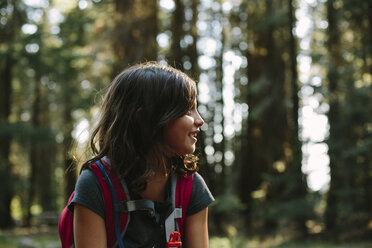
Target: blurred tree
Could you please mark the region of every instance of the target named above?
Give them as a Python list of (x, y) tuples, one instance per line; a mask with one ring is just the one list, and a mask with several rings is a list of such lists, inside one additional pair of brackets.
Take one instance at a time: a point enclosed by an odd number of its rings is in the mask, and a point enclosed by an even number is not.
[(187, 53), (189, 56), (191, 67), (190, 69), (192, 78), (198, 81), (199, 81), (200, 73), (200, 69), (198, 64), (198, 60), (199, 54), (197, 48), (197, 41), (199, 40), (198, 29), (197, 31), (198, 10), (199, 0), (192, 0), (191, 2), (191, 6), (192, 16), (190, 24), (190, 37), (192, 38), (192, 42), (188, 47), (188, 51)]
[(142, 61), (153, 61), (157, 59), (157, 55), (158, 47), (156, 37), (158, 33), (157, 20), (157, 0), (141, 0), (137, 1), (127, 0), (115, 0), (114, 25), (112, 36), (112, 47), (116, 61), (113, 69), (113, 73), (115, 76), (126, 67)]
[(186, 1), (180, 0), (175, 0), (175, 8), (171, 15), (172, 21), (168, 30), (171, 32), (171, 44), (166, 56), (168, 63), (173, 66), (187, 73), (198, 82), (200, 75), (198, 61), (197, 43), (199, 38), (198, 35), (197, 25), (199, 0)]
[(57, 65), (52, 76), (55, 81), (60, 85), (60, 90), (58, 94), (61, 109), (60, 113), (62, 117), (60, 129), (62, 131), (63, 139), (62, 145), (63, 161), (65, 173), (64, 199), (67, 201), (68, 197), (75, 188), (76, 176), (75, 168), (79, 168), (74, 157), (76, 147), (73, 145), (77, 142), (72, 135), (74, 130), (76, 121), (73, 115), (75, 111), (82, 109), (88, 112), (91, 106), (90, 94), (84, 94), (80, 84), (84, 78), (86, 80), (85, 74), (92, 62), (90, 62), (95, 55), (91, 53), (88, 37), (89, 28), (91, 28), (92, 18), (88, 17), (88, 12), (75, 7), (67, 13), (64, 20), (60, 25), (60, 32), (58, 36), (63, 42), (61, 46), (58, 46), (50, 50), (55, 56), (50, 64)]
[[(220, 90), (216, 88), (217, 84), (221, 85), (221, 80), (223, 73), (220, 69), (220, 76), (217, 80), (217, 63), (216, 59), (223, 58), (221, 47), (210, 48), (214, 46), (212, 40), (217, 44), (219, 44), (221, 36), (216, 30), (220, 30), (221, 26), (220, 20), (222, 20), (219, 10), (221, 6), (219, 1), (213, 3), (217, 7), (212, 9), (208, 3), (200, 2), (197, 8), (197, 12), (193, 12), (193, 17), (198, 18), (197, 22), (192, 19), (196, 25), (192, 25), (190, 30), (187, 32), (186, 37), (193, 37), (193, 44), (188, 48), (198, 52), (196, 57), (192, 56), (186, 51), (186, 55), (183, 63), (187, 65), (191, 60), (192, 70), (197, 63), (197, 69), (199, 78), (194, 78), (199, 81), (199, 85), (203, 85), (208, 87), (208, 93), (199, 91), (199, 96), (203, 94), (204, 96), (208, 95), (208, 100), (199, 101), (199, 110), (206, 124), (202, 127), (203, 132), (199, 133), (198, 144), (200, 148), (200, 153), (198, 153), (200, 160), (200, 171), (213, 193), (217, 195), (217, 191), (219, 187), (218, 174), (220, 173), (216, 171), (216, 161), (215, 156), (216, 152), (215, 147), (216, 143), (214, 139), (216, 132), (216, 124), (220, 123), (222, 116), (222, 106), (217, 104), (218, 99), (222, 97)], [(195, 39), (195, 29), (198, 34), (197, 39)], [(206, 59), (210, 61), (210, 65), (207, 65)], [(221, 131), (219, 127), (219, 135), (221, 135)], [(205, 28), (200, 30), (201, 25)], [(216, 218), (211, 218), (212, 222)], [(191, 74), (195, 73), (191, 70)], [(199, 86), (199, 90), (202, 90)]]
[(215, 134), (213, 138), (214, 142), (213, 145), (215, 153), (215, 170), (218, 174), (216, 178), (218, 182), (215, 188), (215, 193), (219, 195), (225, 193), (226, 187), (226, 180), (227, 172), (226, 174), (225, 155), (226, 141), (224, 133), (225, 128), (224, 99), (224, 55), (226, 47), (225, 30), (224, 24), (226, 20), (222, 12), (222, 7), (221, 5), (219, 13), (216, 14), (216, 18), (220, 19), (221, 27), (221, 34), (220, 38), (221, 46), (219, 50), (215, 55), (216, 67), (215, 71), (216, 73), (215, 79), (216, 95), (215, 104), (216, 109), (219, 108), (215, 112), (214, 124)]
[(209, 128), (213, 129), (211, 139), (213, 141), (212, 146), (214, 151), (213, 158), (213, 162), (212, 166), (214, 175), (214, 193), (217, 197), (217, 203), (219, 203), (216, 211), (212, 211), (211, 213), (215, 227), (217, 233), (222, 233), (226, 230), (223, 229), (225, 224), (229, 217), (226, 210), (220, 205), (224, 205), (223, 196), (228, 193), (231, 187), (227, 187), (227, 182), (229, 174), (227, 171), (227, 167), (225, 161), (226, 144), (227, 144), (226, 138), (224, 133), (225, 127), (225, 116), (224, 109), (225, 105), (224, 98), (224, 84), (226, 80), (224, 80), (225, 73), (224, 68), (225, 63), (224, 58), (226, 50), (226, 28), (227, 19), (222, 10), (222, 1), (215, 1), (215, 13), (213, 13), (213, 17), (219, 24), (218, 29), (222, 32), (214, 34), (216, 39), (218, 39), (220, 46), (216, 50), (214, 56), (215, 66), (213, 75), (214, 81), (215, 94), (213, 98), (213, 114), (212, 121)]
[(26, 47), (30, 45), (38, 47), (37, 51), (26, 51), (24, 55), (28, 65), (29, 69), (33, 71), (34, 77), (29, 78), (30, 82), (33, 82), (32, 89), (33, 89), (31, 103), (31, 124), (33, 131), (36, 135), (32, 136), (30, 142), (30, 165), (29, 186), (27, 214), (25, 225), (31, 226), (32, 213), (31, 209), (34, 204), (40, 204), (44, 212), (55, 210), (56, 204), (56, 198), (53, 189), (53, 184), (52, 179), (56, 161), (55, 144), (55, 135), (53, 134), (50, 116), (49, 103), (51, 92), (48, 87), (48, 74), (49, 68), (45, 61), (47, 49), (45, 26), (46, 22), (46, 13), (44, 10), (43, 15), (44, 17), (40, 24), (36, 25), (37, 31), (33, 34), (25, 38), (27, 42)]
[(342, 178), (336, 175), (342, 173), (342, 162), (338, 158), (342, 148), (340, 143), (337, 142), (338, 137), (342, 137), (342, 129), (340, 123), (341, 119), (340, 114), (339, 90), (340, 84), (339, 74), (338, 71), (343, 61), (340, 51), (340, 30), (338, 30), (338, 21), (336, 9), (334, 7), (334, 1), (327, 1), (328, 40), (329, 61), (330, 61), (327, 78), (328, 78), (329, 100), (330, 109), (328, 115), (330, 126), (329, 136), (328, 141), (330, 161), (330, 168), (331, 176), (330, 189), (328, 193), (326, 217), (326, 226), (329, 231), (336, 227), (336, 223), (338, 216), (337, 206), (339, 201), (337, 191), (341, 189), (344, 183)]
[[(231, 185), (233, 194), (235, 198), (235, 202), (230, 201), (229, 204), (238, 214), (238, 222), (243, 222), (244, 226), (252, 224), (250, 222), (253, 209), (253, 205), (247, 205), (245, 200), (249, 200), (251, 193), (249, 188), (246, 194), (242, 192), (248, 189), (241, 189), (242, 177), (241, 173), (247, 169), (246, 167), (249, 161), (245, 161), (246, 157), (242, 155), (247, 151), (248, 142), (247, 135), (247, 124), (248, 106), (247, 102), (248, 94), (247, 58), (246, 54), (250, 40), (250, 34), (248, 28), (248, 10), (247, 12), (248, 1), (232, 9), (229, 16), (230, 29), (226, 36), (227, 42), (231, 47), (227, 50), (235, 52), (242, 60), (242, 62), (235, 72), (234, 77), (234, 82), (235, 104), (234, 108), (235, 116), (238, 116), (237, 120), (234, 124), (235, 133), (232, 142), (231, 149), (234, 155), (234, 162), (232, 168), (232, 172), (227, 182)], [(233, 30), (238, 30), (241, 32), (233, 32)], [(243, 211), (244, 216), (242, 219), (241, 215)]]
[[(356, 7), (353, 1), (345, 1), (345, 9), (351, 10), (352, 14), (350, 22), (350, 27), (358, 34), (355, 38), (351, 52), (357, 55), (362, 62), (359, 67), (352, 61), (349, 62), (356, 72), (351, 80), (352, 91), (350, 89), (350, 95), (346, 98), (350, 113), (348, 126), (353, 127), (350, 128), (353, 139), (353, 144), (350, 144), (350, 154), (355, 165), (354, 168), (358, 169), (358, 174), (362, 176), (354, 177), (355, 183), (354, 187), (358, 188), (358, 192), (355, 197), (355, 206), (352, 218), (356, 220), (355, 227), (362, 226), (367, 227), (372, 217), (372, 211), (370, 207), (372, 203), (372, 173), (372, 163), (370, 151), (372, 148), (372, 139), (371, 132), (372, 118), (370, 114), (372, 110), (372, 104), (371, 100), (372, 92), (372, 14), (372, 1), (366, 1)], [(371, 237), (371, 230), (364, 231), (363, 235)]]
[[(40, 148), (39, 140), (32, 140), (30, 155), (30, 167), (31, 165), (30, 173), (29, 190), (28, 199), (27, 216), (25, 225), (30, 227), (31, 223), (31, 216), (32, 218), (31, 208), (34, 203), (36, 193), (37, 179), (37, 174), (40, 170), (41, 166), (40, 162), (42, 161), (41, 146)], [(34, 91), (32, 95), (33, 98), (32, 103), (32, 113), (31, 122), (32, 126), (35, 130), (41, 127), (41, 114), (41, 98), (42, 100), (41, 91), (41, 74), (38, 69), (35, 74), (36, 74), (34, 81)], [(30, 60), (30, 65), (37, 64), (36, 69), (44, 67), (40, 62), (40, 49), (34, 58)], [(49, 177), (45, 178), (46, 180), (50, 180), (51, 174)], [(50, 164), (45, 164), (46, 167), (50, 167)], [(38, 44), (40, 48), (40, 43), (40, 42), (32, 44)]]
[(298, 45), (294, 33), (296, 22), (295, 13), (296, 9), (294, 5), (298, 2), (293, 0), (288, 0), (288, 25), (287, 25), (289, 45), (286, 47), (289, 59), (286, 62), (287, 66), (290, 97), (290, 106), (288, 109), (288, 135), (284, 150), (284, 153), (288, 162), (287, 169), (284, 176), (286, 183), (284, 191), (281, 193), (280, 200), (285, 203), (292, 200), (293, 206), (287, 211), (291, 212), (295, 207), (302, 207), (300, 211), (293, 211), (297, 213), (289, 217), (296, 225), (297, 230), (302, 234), (307, 234), (305, 223), (308, 217), (312, 216), (312, 210), (313, 206), (306, 203), (307, 191), (306, 181), (302, 171), (302, 143), (299, 137), (300, 133), (299, 122), (299, 107), (300, 101), (299, 97), (298, 68), (297, 60), (298, 52)]
[(21, 1), (2, 1), (0, 4), (0, 11), (2, 15), (0, 25), (0, 81), (0, 122), (1, 128), (0, 137), (1, 135), (0, 144), (0, 213), (1, 219), (0, 224), (0, 228), (7, 228), (11, 226), (13, 222), (12, 223), (10, 204), (14, 194), (14, 178), (12, 174), (12, 165), (9, 159), (11, 139), (13, 135), (10, 128), (10, 122), (9, 118), (11, 113), (12, 93), (13, 71), (16, 64), (16, 55), (15, 57), (17, 39), (18, 39), (21, 27), (25, 21), (25, 15)]
[[(297, 96), (298, 90), (297, 81), (296, 46), (292, 31), (294, 25), (293, 12), (293, 3), (280, 1), (251, 1), (242, 5), (249, 17), (247, 26), (248, 38), (247, 44), (252, 44), (247, 48), (248, 70), (248, 84), (246, 100), (249, 108), (246, 137), (242, 137), (248, 143), (242, 142), (240, 181), (240, 198), (247, 207), (246, 212), (247, 224), (251, 224), (251, 214), (257, 214), (266, 221), (266, 228), (274, 230), (281, 219), (300, 224), (302, 232), (306, 231), (304, 225), (305, 219), (304, 215), (308, 208), (304, 209), (306, 192), (301, 169), (301, 144), (298, 137), (298, 100)], [(254, 203), (259, 200), (260, 209), (255, 209)], [(288, 8), (282, 7), (290, 5), (288, 13)], [(288, 92), (292, 92), (291, 98)], [(289, 101), (291, 108), (287, 105)]]
[(371, 139), (368, 127), (372, 122), (369, 112), (372, 108), (370, 98), (372, 93), (371, 86), (372, 79), (371, 74), (371, 46), (370, 23), (371, 15), (369, 11), (371, 7), (370, 3), (365, 2), (357, 6), (353, 1), (334, 1), (328, 0), (327, 5), (328, 37), (328, 71), (329, 111), (328, 116), (330, 128), (329, 135), (327, 142), (329, 149), (331, 176), (331, 181), (327, 201), (327, 208), (325, 216), (327, 230), (341, 238), (355, 235), (359, 236), (364, 234), (364, 231), (351, 232), (361, 226), (367, 227), (372, 212), (366, 206), (370, 204), (372, 178), (370, 173), (371, 167), (370, 156), (365, 152), (371, 149)]
[(183, 69), (183, 58), (185, 55), (185, 51), (183, 50), (181, 46), (181, 42), (184, 37), (186, 32), (185, 31), (183, 26), (185, 22), (185, 8), (184, 4), (182, 0), (175, 0), (175, 9), (173, 13), (172, 14), (172, 21), (171, 30), (172, 34), (171, 45), (168, 58), (168, 61), (170, 64), (178, 69)]
[[(370, 100), (372, 93), (372, 25), (372, 1), (367, 1), (369, 2), (364, 2), (363, 15), (363, 19), (365, 24), (361, 26), (366, 30), (363, 33), (363, 52), (365, 52), (363, 59), (364, 66), (363, 67), (363, 76), (369, 78), (369, 82), (369, 86), (364, 87), (361, 91), (363, 94), (365, 101), (361, 107), (364, 111), (364, 116), (366, 119), (362, 126), (363, 130), (364, 143), (363, 150), (363, 159), (358, 161), (359, 163), (363, 163), (363, 189), (364, 195), (363, 197), (364, 201), (363, 208), (368, 214), (367, 218), (372, 219), (372, 210), (370, 206), (372, 206), (372, 173), (371, 175), (372, 167), (372, 154), (368, 151), (372, 150), (372, 135), (371, 128), (372, 121), (370, 113), (372, 112), (372, 105)], [(368, 106), (365, 109), (364, 106)], [(365, 79), (366, 82), (368, 79)], [(372, 236), (370, 233), (369, 236)]]
[(253, 204), (252, 203), (251, 193), (256, 190), (260, 189), (264, 173), (273, 172), (273, 167), (274, 163), (283, 159), (282, 144), (287, 126), (285, 118), (285, 107), (283, 102), (284, 97), (284, 77), (285, 67), (273, 36), (274, 31), (278, 24), (274, 18), (277, 17), (275, 13), (277, 6), (273, 6), (274, 3), (270, 1), (260, 2), (251, 1), (245, 6), (248, 16), (248, 34), (249, 42), (253, 45), (247, 50), (248, 68), (248, 90), (247, 101), (249, 108), (249, 112), (247, 128), (247, 147), (242, 147), (242, 153), (244, 164), (241, 168), (240, 181), (240, 198), (247, 207), (246, 215), (248, 223), (250, 223), (249, 217), (251, 213)]

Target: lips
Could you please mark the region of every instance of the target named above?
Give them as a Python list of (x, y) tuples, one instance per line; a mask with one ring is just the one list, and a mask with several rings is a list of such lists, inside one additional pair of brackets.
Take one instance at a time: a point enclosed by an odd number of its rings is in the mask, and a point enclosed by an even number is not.
[(197, 131), (190, 132), (189, 136), (194, 139), (195, 143), (197, 139), (197, 137), (196, 139), (198, 132), (199, 134), (200, 130), (195, 130)]

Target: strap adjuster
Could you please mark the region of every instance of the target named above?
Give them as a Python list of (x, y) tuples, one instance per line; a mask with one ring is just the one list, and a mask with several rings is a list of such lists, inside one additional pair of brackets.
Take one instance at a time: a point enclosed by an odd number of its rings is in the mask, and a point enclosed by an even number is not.
[(114, 207), (114, 211), (127, 214), (134, 211), (139, 211), (141, 210), (148, 211), (151, 216), (154, 216), (155, 213), (154, 202), (149, 200), (126, 200), (128, 201), (123, 201), (119, 202), (112, 207)]
[(178, 207), (180, 208), (175, 208), (174, 217), (175, 219), (179, 219), (182, 218), (182, 213), (183, 215), (182, 211), (182, 207)]

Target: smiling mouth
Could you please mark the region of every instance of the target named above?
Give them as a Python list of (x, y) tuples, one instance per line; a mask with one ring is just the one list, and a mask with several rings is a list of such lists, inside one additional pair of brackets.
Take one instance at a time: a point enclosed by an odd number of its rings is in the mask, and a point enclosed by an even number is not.
[(196, 131), (191, 133), (190, 132), (189, 136), (196, 140), (197, 139), (197, 135), (199, 131)]

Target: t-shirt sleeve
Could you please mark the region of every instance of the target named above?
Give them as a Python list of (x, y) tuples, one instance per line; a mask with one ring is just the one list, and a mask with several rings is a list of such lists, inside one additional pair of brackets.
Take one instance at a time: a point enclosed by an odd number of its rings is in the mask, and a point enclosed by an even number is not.
[(186, 216), (190, 216), (199, 212), (205, 208), (211, 203), (214, 201), (214, 198), (210, 191), (201, 175), (199, 173), (195, 173), (194, 175), (192, 192), (189, 204), (187, 209)]
[(72, 212), (75, 203), (79, 204), (88, 208), (99, 215), (105, 220), (105, 205), (100, 184), (95, 174), (89, 169), (84, 169), (80, 175), (77, 181), (75, 188), (75, 194), (68, 207)]

